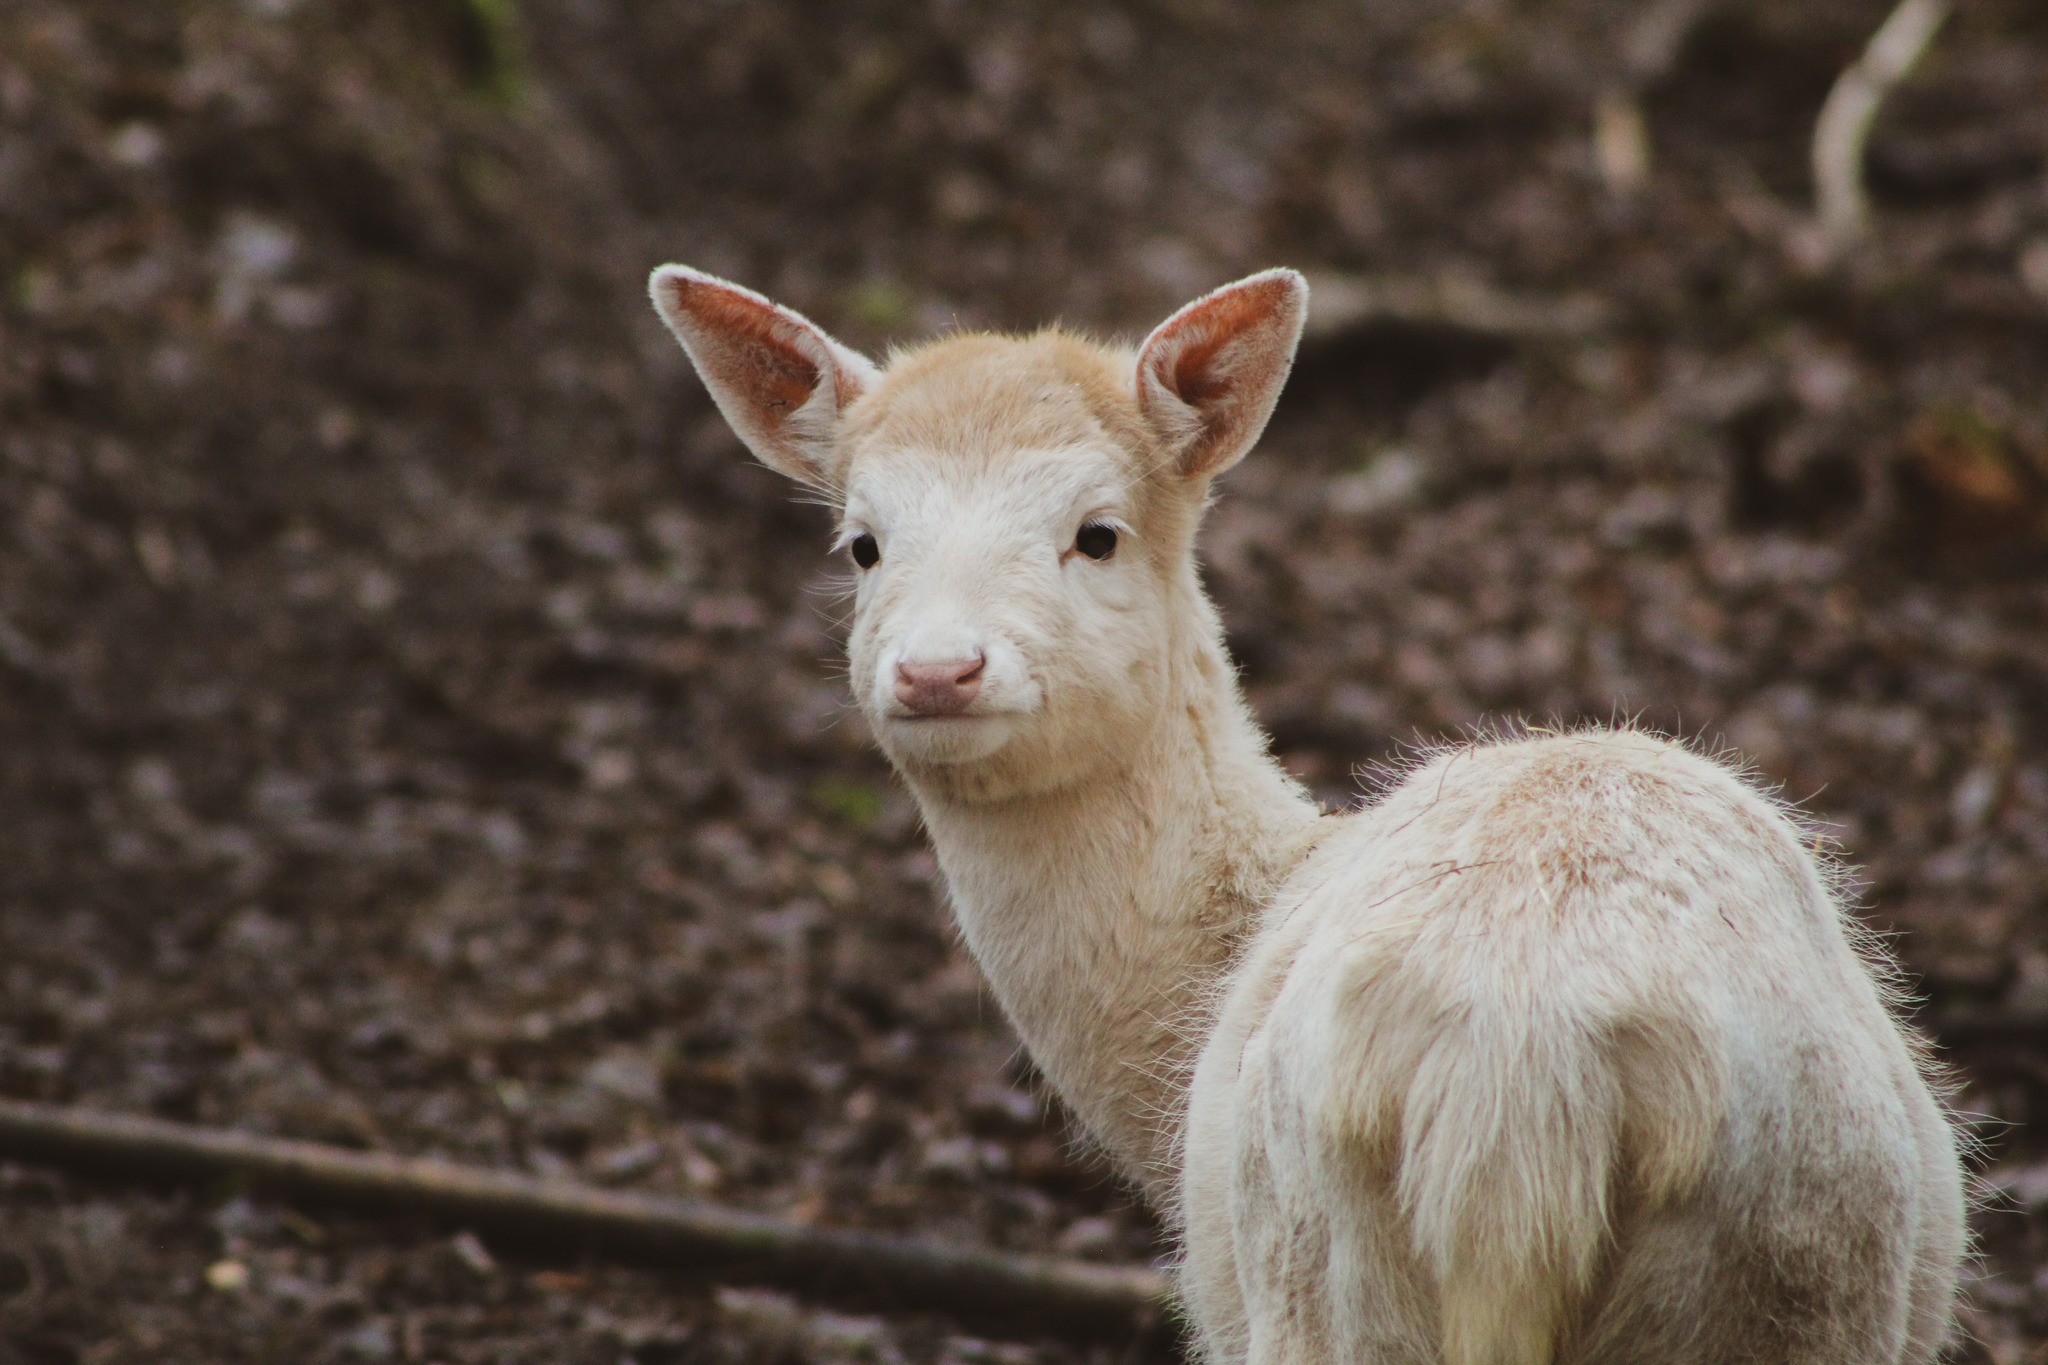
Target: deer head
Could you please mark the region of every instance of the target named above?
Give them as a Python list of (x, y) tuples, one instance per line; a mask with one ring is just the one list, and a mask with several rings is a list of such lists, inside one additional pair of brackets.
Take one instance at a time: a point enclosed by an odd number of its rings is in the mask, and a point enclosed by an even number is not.
[(1212, 479), (1244, 456), (1265, 426), (1289, 369), (1306, 310), (1306, 285), (1294, 271), (1270, 270), (1215, 291), (1169, 317), (1134, 350), (1101, 345), (1054, 329), (1023, 337), (954, 335), (896, 355), (880, 368), (797, 314), (728, 282), (673, 264), (653, 272), (651, 296), (735, 432), (764, 464), (827, 495), (839, 513), (837, 544), (855, 567), (854, 616), (848, 644), (855, 697), (886, 754), (922, 792), (986, 801), (1085, 781), (1143, 738), (1174, 697), (1177, 670), (1215, 667), (1216, 622), (1195, 578), (1192, 538)]

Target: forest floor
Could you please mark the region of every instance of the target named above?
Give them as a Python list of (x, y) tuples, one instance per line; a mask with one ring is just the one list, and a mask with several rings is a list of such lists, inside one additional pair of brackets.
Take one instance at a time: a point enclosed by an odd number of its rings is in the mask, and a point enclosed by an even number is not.
[[(714, 1200), (793, 1219), (1130, 1264), (1165, 1254), (1156, 1224), (1070, 1135), (954, 938), (913, 810), (845, 707), (833, 633), (843, 579), (824, 513), (745, 460), (644, 301), (647, 268), (678, 259), (751, 284), (875, 350), (953, 327), (1069, 324), (1136, 335), (1187, 297), (1267, 263), (1594, 303), (1570, 329), (1390, 318), (1314, 345), (1259, 452), (1226, 479), (1203, 546), (1247, 689), (1289, 766), (1332, 806), (1369, 796), (1374, 764), (1508, 718), (1641, 721), (1744, 754), (1854, 867), (1859, 912), (1888, 937), (1977, 1127), (1987, 1189), (1959, 1359), (2015, 1365), (2048, 1344), (2048, 931), (2048, 11), (2031, 0), (1969, 0), (1880, 121), (1869, 156), (1877, 230), (1853, 257), (1830, 264), (1808, 222), (1807, 136), (1830, 83), (1885, 14), (1884, 0), (1708, 3), (1665, 61), (1622, 62), (1633, 6), (1298, 5), (1284, 27), (1222, 0), (1004, 6), (506, 0), (10, 0), (0, 28), (0, 1092)], [(1077, 1344), (584, 1259), (519, 1256), (442, 1226), (311, 1212), (220, 1189), (149, 1190), (0, 1165), (0, 1362), (1106, 1361), (1161, 1343)]]

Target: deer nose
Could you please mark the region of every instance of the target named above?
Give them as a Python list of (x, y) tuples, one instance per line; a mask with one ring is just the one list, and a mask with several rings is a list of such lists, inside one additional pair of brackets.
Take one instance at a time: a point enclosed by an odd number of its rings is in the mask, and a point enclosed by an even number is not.
[(980, 688), (986, 661), (978, 652), (974, 657), (933, 662), (905, 662), (897, 664), (894, 691), (895, 699), (913, 715), (923, 717), (951, 715), (961, 713), (973, 702)]

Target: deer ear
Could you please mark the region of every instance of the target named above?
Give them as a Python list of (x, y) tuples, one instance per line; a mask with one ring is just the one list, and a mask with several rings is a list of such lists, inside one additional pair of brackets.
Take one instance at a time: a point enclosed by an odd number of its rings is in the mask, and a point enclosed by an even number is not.
[(683, 347), (724, 417), (755, 456), (772, 469), (807, 485), (832, 489), (839, 481), (839, 421), (846, 408), (876, 383), (880, 372), (868, 359), (836, 342), (808, 319), (744, 288), (684, 266), (664, 264), (651, 274), (649, 289), (656, 310)]
[(1152, 332), (1140, 348), (1136, 372), (1137, 402), (1144, 418), (1178, 456), (1180, 473), (1189, 478), (1211, 476), (1231, 467), (1247, 453), (1267, 423), (1289, 372), (1307, 312), (1308, 287), (1300, 273), (1276, 268), (1223, 287), (1181, 309)]

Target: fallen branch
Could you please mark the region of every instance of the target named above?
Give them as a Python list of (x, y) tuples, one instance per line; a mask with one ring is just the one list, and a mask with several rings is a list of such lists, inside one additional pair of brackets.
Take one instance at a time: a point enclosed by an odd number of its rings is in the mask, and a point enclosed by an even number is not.
[(1310, 307), (1302, 341), (1306, 348), (1328, 343), (1368, 327), (1388, 324), (1456, 330), (1510, 342), (1576, 340), (1601, 332), (1612, 324), (1612, 309), (1600, 298), (1583, 294), (1554, 297), (1531, 297), (1507, 293), (1474, 278), (1450, 273), (1435, 277), (1399, 276), (1360, 276), (1317, 272), (1310, 275)]
[(1886, 96), (1916, 66), (1951, 9), (1951, 0), (1900, 0), (1856, 61), (1843, 71), (1828, 95), (1815, 126), (1811, 152), (1817, 216), (1829, 250), (1838, 258), (1867, 232), (1870, 214), (1863, 172), (1864, 155), (1871, 128)]
[(356, 1211), (422, 1216), (517, 1245), (558, 1253), (566, 1247), (670, 1267), (709, 1268), (727, 1281), (778, 1284), (889, 1305), (1027, 1325), (1040, 1332), (1067, 1335), (1128, 1331), (1158, 1323), (1169, 1301), (1165, 1277), (1152, 1271), (1012, 1255), (844, 1230), (811, 1227), (705, 1204), (481, 1170), (445, 1161), (355, 1152), (317, 1144), (23, 1101), (0, 1100), (0, 1157), (132, 1180), (179, 1183), (237, 1180), (256, 1193)]

